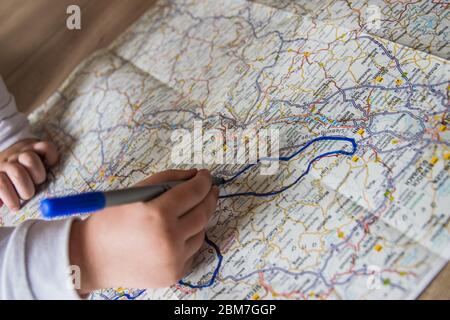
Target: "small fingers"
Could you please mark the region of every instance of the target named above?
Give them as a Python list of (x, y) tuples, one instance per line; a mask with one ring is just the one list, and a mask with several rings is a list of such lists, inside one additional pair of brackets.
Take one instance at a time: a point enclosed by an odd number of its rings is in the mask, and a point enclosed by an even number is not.
[(181, 184), (176, 186), (150, 202), (151, 204), (162, 211), (178, 217), (190, 210), (203, 200), (209, 192), (212, 186), (212, 177), (208, 170), (200, 170), (193, 178)]
[(194, 256), (192, 256), (185, 262), (184, 266), (183, 277), (188, 276), (192, 269), (194, 260)]
[(217, 186), (213, 186), (208, 194), (203, 201), (191, 210), (179, 218), (179, 223), (181, 231), (184, 234), (185, 238), (189, 238), (194, 235), (198, 233), (204, 229), (212, 216), (216, 208), (218, 199), (219, 192), (219, 188)]
[(5, 204), (8, 208), (15, 211), (19, 209), (20, 207), (20, 201), (18, 196), (10, 180), (7, 175), (3, 172), (0, 172), (0, 194), (1, 202)]
[(2, 170), (8, 177), (18, 194), (20, 198), (24, 200), (28, 200), (35, 195), (35, 187), (33, 182), (28, 172), (21, 164), (17, 163), (8, 163), (3, 166)]
[(22, 166), (26, 168), (31, 177), (33, 181), (36, 185), (40, 184), (44, 182), (46, 178), (46, 171), (41, 159), (37, 154), (31, 151), (27, 151), (20, 154), (19, 155), (17, 160)]
[(178, 170), (174, 169), (172, 170), (168, 170), (161, 172), (155, 174), (143, 180), (136, 184), (136, 186), (143, 186), (155, 184), (159, 184), (165, 182), (172, 181), (176, 181), (187, 180), (195, 176), (197, 169), (183, 170)]
[(205, 240), (205, 231), (203, 230), (190, 238), (186, 241), (185, 246), (185, 255), (186, 259), (188, 259), (193, 256), (199, 251), (203, 244)]
[(34, 143), (33, 146), (33, 150), (39, 155), (44, 158), (44, 163), (49, 166), (53, 166), (57, 163), (58, 159), (58, 152), (56, 147), (53, 143), (46, 141), (39, 141), (41, 142)]

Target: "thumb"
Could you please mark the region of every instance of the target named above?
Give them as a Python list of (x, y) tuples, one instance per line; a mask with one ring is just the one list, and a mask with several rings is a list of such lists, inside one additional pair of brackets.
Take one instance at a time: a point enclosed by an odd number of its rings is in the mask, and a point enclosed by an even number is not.
[(169, 170), (157, 173), (137, 183), (136, 186), (142, 186), (155, 184), (159, 184), (165, 182), (170, 181), (189, 180), (197, 174), (197, 169), (196, 168), (188, 170)]

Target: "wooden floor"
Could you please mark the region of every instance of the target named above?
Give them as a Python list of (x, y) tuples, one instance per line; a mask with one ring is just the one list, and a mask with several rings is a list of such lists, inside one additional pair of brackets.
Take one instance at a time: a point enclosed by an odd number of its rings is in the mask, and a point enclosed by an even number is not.
[[(136, 19), (153, 4), (154, 0), (0, 0), (0, 73), (4, 78), (10, 90), (15, 95), (20, 111), (29, 112), (44, 102), (70, 73), (80, 61), (97, 49), (106, 46), (129, 26)], [(421, 295), (420, 299), (450, 299), (450, 263), (446, 267)], [(81, 8), (82, 29), (78, 31), (71, 31), (66, 28), (66, 7), (71, 4), (78, 4)]]
[[(48, 97), (83, 59), (97, 49), (106, 46), (129, 26), (153, 4), (154, 0), (0, 0), (0, 73), (3, 77), (10, 90), (15, 96), (20, 110), (27, 112), (44, 102)], [(71, 4), (78, 4), (81, 9), (81, 30), (68, 30), (66, 26), (66, 8)]]

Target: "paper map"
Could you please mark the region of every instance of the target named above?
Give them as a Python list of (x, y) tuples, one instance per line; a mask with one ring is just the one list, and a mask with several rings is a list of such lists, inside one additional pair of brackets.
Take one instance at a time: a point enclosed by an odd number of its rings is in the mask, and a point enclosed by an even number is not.
[(450, 258), (450, 122), (449, 105), (450, 83), (450, 9), (441, 1), (240, 1), (177, 1), (160, 1), (107, 49), (97, 53), (82, 64), (50, 99), (31, 116), (33, 127), (58, 144), (63, 160), (52, 173), (47, 187), (16, 215), (1, 211), (3, 225), (15, 225), (28, 218), (39, 218), (38, 202), (42, 197), (130, 186), (152, 173), (176, 167), (171, 160), (171, 135), (174, 129), (192, 130), (195, 120), (202, 121), (204, 127), (222, 130), (252, 126), (278, 129), (280, 133), (280, 160), (277, 174), (261, 176), (256, 166), (243, 170), (246, 166), (229, 164), (207, 166), (216, 174), (230, 180), (223, 188), (217, 210), (207, 229), (208, 238), (195, 261), (193, 270), (180, 283), (169, 288), (155, 290), (116, 288), (93, 293), (91, 299), (397, 299), (416, 298)]

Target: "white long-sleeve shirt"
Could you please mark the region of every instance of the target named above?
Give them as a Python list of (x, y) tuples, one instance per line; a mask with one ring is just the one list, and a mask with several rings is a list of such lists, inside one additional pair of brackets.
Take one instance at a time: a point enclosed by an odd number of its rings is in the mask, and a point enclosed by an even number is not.
[[(28, 220), (16, 227), (0, 227), (0, 299), (79, 299), (71, 280), (71, 270), (69, 258), (69, 239), (72, 220), (53, 221)], [(14, 98), (7, 90), (2, 78), (0, 76), (0, 152), (17, 142), (26, 138), (34, 137), (32, 136), (26, 116), (17, 111)]]
[(0, 75), (0, 152), (17, 142), (24, 139), (32, 137), (27, 119), (24, 114), (17, 112), (15, 101), (13, 96), (8, 91)]

